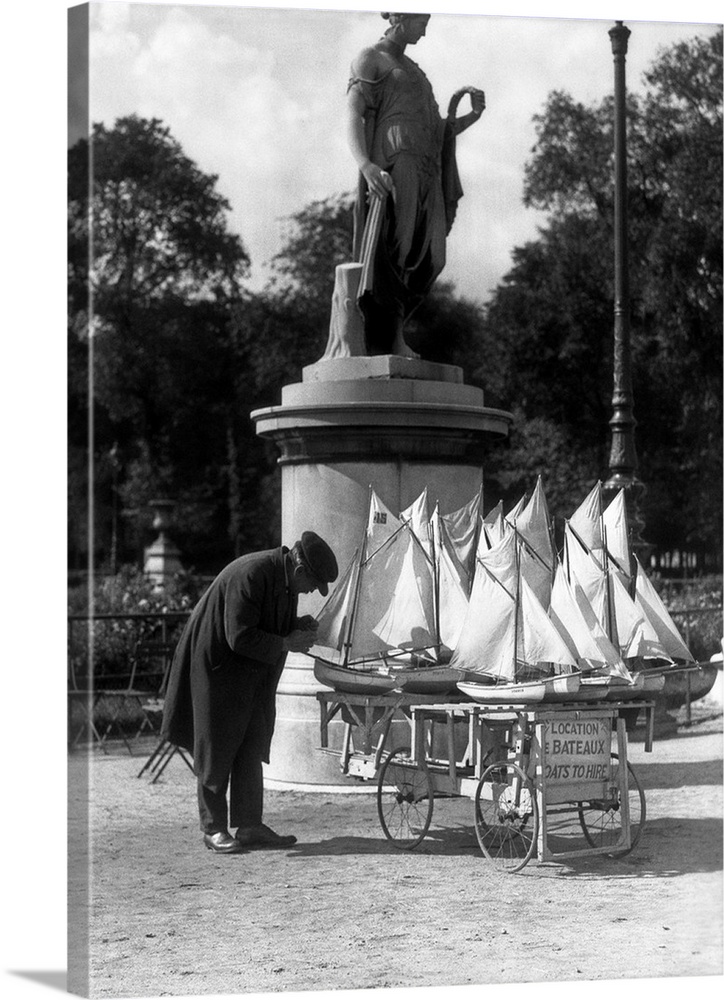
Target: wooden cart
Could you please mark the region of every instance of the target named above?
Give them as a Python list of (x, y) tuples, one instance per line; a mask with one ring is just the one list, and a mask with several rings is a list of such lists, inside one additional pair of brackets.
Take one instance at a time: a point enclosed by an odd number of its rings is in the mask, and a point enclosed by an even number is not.
[[(377, 778), (378, 817), (385, 835), (399, 849), (413, 849), (424, 839), (430, 827), (436, 798), (465, 795), (474, 801), (473, 821), (480, 849), (487, 858), (506, 871), (520, 871), (533, 856), (542, 862), (596, 854), (621, 856), (633, 850), (641, 836), (645, 819), (645, 795), (628, 760), (625, 713), (644, 711), (646, 726), (645, 751), (652, 749), (654, 702), (644, 701), (496, 705), (458, 700), (435, 704), (423, 696), (356, 696), (325, 692), (318, 695), (322, 709), (322, 749), (339, 754), (343, 772), (362, 778)], [(347, 721), (342, 752), (328, 750), (325, 723), (340, 710)], [(390, 751), (386, 744), (392, 718), (400, 713), (409, 720), (410, 741)], [(459, 740), (462, 726), (467, 739)]]
[[(341, 772), (345, 775), (363, 780), (376, 780), (385, 752), (389, 750), (392, 721), (407, 722), (407, 745), (411, 747), (411, 710), (413, 706), (431, 706), (431, 694), (417, 694), (394, 691), (381, 694), (373, 694), (336, 691), (319, 691), (316, 696), (320, 706), (320, 751), (339, 758)], [(329, 747), (329, 723), (338, 716), (344, 725), (341, 750)], [(461, 696), (444, 695), (444, 702), (450, 706), (468, 700)]]

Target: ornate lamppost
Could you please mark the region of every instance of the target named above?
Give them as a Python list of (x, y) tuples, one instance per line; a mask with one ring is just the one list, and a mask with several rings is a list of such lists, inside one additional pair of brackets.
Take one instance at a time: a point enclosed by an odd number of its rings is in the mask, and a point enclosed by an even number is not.
[(614, 207), (614, 255), (615, 277), (613, 381), (613, 413), (609, 423), (612, 433), (609, 461), (609, 476), (603, 487), (606, 497), (611, 497), (621, 489), (625, 488), (629, 522), (631, 547), (641, 555), (647, 547), (640, 537), (643, 524), (640, 514), (640, 503), (646, 488), (636, 475), (638, 466), (634, 435), (636, 423), (633, 414), (633, 399), (631, 367), (630, 307), (628, 256), (626, 113), (625, 60), (630, 30), (618, 20), (609, 32), (614, 59), (615, 86), (614, 93), (614, 156), (615, 178)]

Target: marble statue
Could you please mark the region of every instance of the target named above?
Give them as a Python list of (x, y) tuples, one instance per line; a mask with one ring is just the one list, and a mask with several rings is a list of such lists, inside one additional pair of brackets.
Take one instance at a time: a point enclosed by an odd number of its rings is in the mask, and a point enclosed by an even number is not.
[[(324, 359), (368, 353), (416, 357), (404, 338), (403, 325), (423, 300), (444, 267), (446, 238), (452, 225), (462, 191), (455, 161), (455, 138), (480, 118), (486, 105), (483, 91), (467, 86), (453, 95), (447, 118), (442, 118), (428, 78), (405, 51), (426, 35), (430, 14), (382, 13), (390, 25), (378, 42), (362, 50), (352, 62), (347, 101), (347, 134), (349, 147), (360, 172), (355, 210), (354, 263), (341, 265), (337, 270), (329, 339)], [(457, 103), (465, 92), (470, 95), (471, 111), (456, 119)]]

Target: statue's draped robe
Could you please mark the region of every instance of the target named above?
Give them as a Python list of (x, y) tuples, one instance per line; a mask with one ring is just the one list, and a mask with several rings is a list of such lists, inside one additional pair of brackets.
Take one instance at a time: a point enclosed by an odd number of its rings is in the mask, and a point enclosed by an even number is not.
[[(369, 158), (392, 176), (396, 197), (388, 196), (373, 266), (366, 281), (359, 289), (359, 305), (365, 317), (368, 347), (383, 350), (391, 345), (398, 317), (407, 318), (426, 296), (445, 264), (445, 241), (454, 219), (458, 201), (462, 192), (455, 161), (455, 140), (452, 126), (442, 119), (429, 80), (413, 61), (403, 55), (401, 67), (393, 68), (376, 82), (353, 77), (348, 86), (360, 90), (364, 98), (366, 141)], [(360, 173), (355, 216), (354, 259), (359, 261), (364, 225), (368, 210), (366, 182)]]

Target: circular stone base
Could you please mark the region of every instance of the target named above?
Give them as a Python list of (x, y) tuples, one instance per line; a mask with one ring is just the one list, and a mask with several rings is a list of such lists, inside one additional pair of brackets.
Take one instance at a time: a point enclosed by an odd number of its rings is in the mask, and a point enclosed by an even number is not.
[[(284, 387), (281, 405), (252, 412), (259, 435), (273, 441), (279, 447), (282, 473), (282, 544), (291, 545), (306, 529), (318, 532), (334, 549), (342, 575), (362, 540), (367, 521), (370, 487), (395, 515), (412, 503), (427, 486), (430, 511), (437, 502), (443, 514), (461, 508), (481, 490), (485, 455), (491, 441), (507, 435), (513, 417), (506, 411), (485, 407), (482, 389), (462, 384), (460, 369), (411, 359), (386, 357), (337, 359), (304, 369), (305, 382)], [(313, 675), (311, 658), (289, 655), (277, 695), (277, 719), (270, 763), (265, 771), (269, 780), (298, 786), (338, 784), (349, 787), (352, 780), (339, 772), (339, 759), (320, 752), (320, 712), (315, 693), (321, 688)], [(317, 614), (326, 599), (317, 594), (300, 597), (299, 614)], [(341, 746), (343, 724), (335, 718), (329, 725), (329, 743), (335, 749)], [(390, 746), (410, 740), (407, 724), (401, 720), (399, 738), (393, 733)]]

